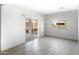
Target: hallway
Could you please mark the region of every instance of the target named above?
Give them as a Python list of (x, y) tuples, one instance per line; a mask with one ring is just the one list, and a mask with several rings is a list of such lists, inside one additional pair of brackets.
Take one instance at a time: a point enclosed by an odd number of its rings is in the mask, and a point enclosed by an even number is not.
[(47, 37), (43, 37), (45, 38), (36, 39), (32, 41), (30, 41), (26, 43), (16, 47), (6, 51), (5, 50), (5, 54), (10, 55), (78, 55), (79, 53), (78, 42), (74, 40), (63, 39), (57, 38)]

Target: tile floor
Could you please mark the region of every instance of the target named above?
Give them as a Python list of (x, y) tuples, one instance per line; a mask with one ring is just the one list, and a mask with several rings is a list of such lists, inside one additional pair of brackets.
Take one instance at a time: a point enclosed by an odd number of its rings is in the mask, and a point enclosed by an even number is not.
[(4, 53), (1, 54), (4, 55), (79, 55), (78, 41), (66, 39), (55, 38), (49, 37), (43, 37), (45, 38), (35, 39), (24, 44), (18, 46), (14, 48), (4, 52)]

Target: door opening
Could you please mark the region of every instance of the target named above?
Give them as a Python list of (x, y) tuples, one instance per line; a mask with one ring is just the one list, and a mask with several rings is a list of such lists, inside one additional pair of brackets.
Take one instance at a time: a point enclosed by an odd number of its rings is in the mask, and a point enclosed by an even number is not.
[(36, 19), (27, 19), (26, 22), (26, 26), (25, 24), (26, 28), (26, 42), (29, 41), (33, 40), (34, 39), (38, 38), (38, 20)]

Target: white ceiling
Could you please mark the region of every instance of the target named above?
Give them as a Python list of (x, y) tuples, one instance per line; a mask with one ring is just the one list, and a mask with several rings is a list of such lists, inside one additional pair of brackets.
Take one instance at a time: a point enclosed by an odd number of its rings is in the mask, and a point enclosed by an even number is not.
[[(59, 12), (70, 10), (77, 9), (77, 4), (78, 6), (79, 2), (78, 0), (21, 0), (23, 1), (19, 0), (19, 1), (16, 0), (17, 1), (13, 3), (13, 1), (10, 2), (10, 4), (21, 4), (19, 5), (18, 6), (29, 9), (33, 11), (35, 11), (42, 14), (47, 14)], [(19, 2), (21, 3), (16, 3)], [(14, 1), (15, 1), (15, 0), (14, 0)]]
[(42, 4), (37, 4), (39, 5), (33, 4), (29, 4), (27, 5), (19, 5), (19, 6), (27, 9), (27, 8), (38, 13), (45, 14), (55, 13), (60, 12), (66, 11), (70, 10), (77, 9), (77, 5), (66, 5), (54, 4), (47, 4), (49, 5), (45, 4), (44, 5)]

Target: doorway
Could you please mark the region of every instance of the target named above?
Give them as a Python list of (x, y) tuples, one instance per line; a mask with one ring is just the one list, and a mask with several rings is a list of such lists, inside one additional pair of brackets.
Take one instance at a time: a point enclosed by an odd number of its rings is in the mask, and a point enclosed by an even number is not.
[(26, 25), (26, 42), (30, 41), (34, 39), (38, 38), (38, 20), (36, 19), (28, 19), (25, 21), (26, 23), (25, 27)]

